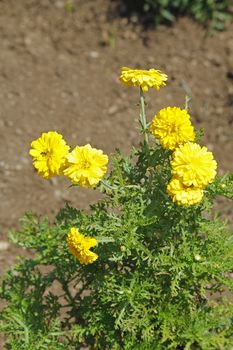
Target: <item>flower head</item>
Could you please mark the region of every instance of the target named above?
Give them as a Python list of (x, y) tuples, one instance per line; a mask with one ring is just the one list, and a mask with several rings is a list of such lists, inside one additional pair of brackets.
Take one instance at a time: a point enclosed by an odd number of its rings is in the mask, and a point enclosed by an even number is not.
[(202, 188), (191, 186), (185, 186), (178, 178), (174, 177), (173, 177), (167, 187), (167, 191), (172, 198), (173, 202), (177, 202), (177, 204), (182, 205), (193, 205), (199, 203), (202, 199), (204, 192)]
[(208, 151), (206, 147), (202, 147), (195, 143), (189, 142), (183, 145), (182, 145), (175, 149), (171, 163), (174, 176), (179, 178), (180, 181), (186, 186), (192, 186), (199, 187), (203, 188), (213, 181), (213, 180), (216, 175), (217, 162), (213, 158), (212, 152)]
[(92, 187), (96, 185), (103, 177), (107, 170), (106, 164), (108, 163), (108, 155), (103, 154), (102, 150), (98, 150), (93, 148), (88, 144), (80, 147), (76, 146), (72, 152), (67, 155), (67, 164), (64, 170), (64, 175), (68, 177), (74, 184), (78, 184), (81, 186)]
[(151, 126), (151, 130), (153, 135), (159, 139), (163, 147), (167, 149), (174, 150), (177, 146), (185, 143), (189, 141), (194, 141), (195, 137), (194, 128), (191, 123), (189, 114), (185, 109), (181, 109), (177, 107), (168, 107), (159, 111), (159, 113), (153, 118)]
[(97, 245), (97, 242), (95, 238), (87, 237), (86, 237), (79, 232), (75, 227), (72, 227), (69, 232), (67, 237), (67, 241), (68, 247), (71, 253), (78, 259), (81, 264), (90, 264), (94, 262), (94, 261), (98, 259), (98, 255), (89, 249)]
[(48, 179), (52, 176), (61, 174), (62, 167), (63, 167), (66, 161), (66, 157), (69, 151), (69, 147), (64, 140), (62, 135), (54, 131), (48, 131), (50, 132), (44, 133), (36, 140), (32, 141), (31, 146), (29, 153), (32, 157), (34, 166), (38, 172), (43, 178)]
[(167, 75), (158, 70), (152, 69), (147, 70), (131, 69), (127, 67), (122, 67), (121, 70), (121, 74), (119, 78), (122, 84), (128, 86), (132, 86), (141, 87), (143, 91), (148, 91), (149, 87), (158, 89), (159, 91), (159, 88), (166, 85)]

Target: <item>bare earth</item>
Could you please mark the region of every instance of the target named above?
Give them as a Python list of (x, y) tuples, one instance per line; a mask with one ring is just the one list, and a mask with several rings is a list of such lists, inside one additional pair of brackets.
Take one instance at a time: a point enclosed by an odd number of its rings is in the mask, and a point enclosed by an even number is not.
[[(137, 145), (140, 140), (137, 132), (138, 102), (138, 89), (121, 87), (118, 80), (120, 66), (128, 66), (134, 68), (157, 68), (168, 74), (169, 80), (167, 87), (157, 92), (153, 90), (147, 94), (147, 115), (149, 121), (163, 106), (184, 106), (185, 94), (192, 96), (191, 108), (194, 126), (205, 128), (205, 137), (203, 141), (214, 153), (219, 165), (219, 173), (233, 171), (233, 25), (229, 25), (226, 31), (209, 36), (201, 26), (186, 18), (181, 19), (172, 27), (161, 26), (156, 30), (144, 31), (142, 27), (118, 16), (109, 9), (110, 0), (75, 0), (72, 14), (64, 8), (65, 0), (0, 0), (0, 128), (1, 132), (0, 145), (0, 191), (1, 195), (0, 208), (0, 266), (1, 274), (12, 263), (18, 250), (14, 247), (6, 244), (6, 234), (9, 228), (19, 228), (19, 219), (25, 211), (31, 210), (41, 215), (49, 215), (52, 221), (58, 211), (67, 202), (77, 207), (86, 209), (91, 202), (95, 201), (98, 196), (94, 191), (69, 188), (69, 184), (64, 178), (57, 178), (47, 181), (43, 180), (34, 172), (28, 152), (32, 140), (38, 137), (44, 131), (55, 130), (63, 134), (68, 143), (74, 146), (88, 143), (97, 148), (103, 149), (105, 153), (111, 154), (117, 146), (126, 154), (132, 145)], [(230, 217), (232, 208), (228, 202), (221, 205), (223, 213)]]

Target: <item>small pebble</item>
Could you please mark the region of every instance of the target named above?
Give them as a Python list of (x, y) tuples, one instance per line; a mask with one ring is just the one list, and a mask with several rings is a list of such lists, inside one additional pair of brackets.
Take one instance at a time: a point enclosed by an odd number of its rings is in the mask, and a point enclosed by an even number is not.
[(90, 57), (95, 59), (99, 57), (99, 53), (96, 51), (93, 51), (89, 52), (89, 55)]
[(4, 241), (0, 241), (0, 251), (4, 251), (8, 249), (10, 245), (9, 244), (8, 242)]
[(118, 109), (117, 105), (112, 105), (108, 110), (108, 114), (111, 115), (115, 114), (116, 113)]

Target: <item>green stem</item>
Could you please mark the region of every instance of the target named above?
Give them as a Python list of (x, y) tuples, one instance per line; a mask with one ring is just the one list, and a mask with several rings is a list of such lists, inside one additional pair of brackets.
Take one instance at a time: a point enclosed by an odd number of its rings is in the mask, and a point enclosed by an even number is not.
[(140, 116), (139, 120), (142, 127), (142, 129), (144, 136), (145, 142), (148, 143), (147, 126), (145, 110), (145, 102), (144, 93), (141, 87), (140, 88)]
[(118, 187), (114, 187), (110, 185), (103, 180), (101, 180), (101, 184), (108, 189), (112, 190), (116, 190), (117, 188)]
[(191, 97), (187, 95), (185, 97), (185, 108), (188, 112), (189, 108), (189, 103), (191, 99)]

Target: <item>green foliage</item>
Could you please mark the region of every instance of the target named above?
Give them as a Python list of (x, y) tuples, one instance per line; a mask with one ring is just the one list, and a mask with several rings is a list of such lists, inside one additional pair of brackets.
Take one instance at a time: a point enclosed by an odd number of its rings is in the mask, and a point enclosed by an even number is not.
[[(232, 304), (233, 281), (230, 275), (233, 268), (233, 236), (223, 221), (211, 211), (212, 203), (217, 195), (222, 195), (232, 198), (233, 175), (220, 176), (206, 189), (205, 200), (194, 206), (179, 206), (173, 203), (166, 193), (166, 187), (171, 175), (170, 164), (171, 152), (163, 149), (157, 143), (150, 145), (142, 143), (139, 149), (132, 152), (131, 156), (124, 157), (117, 151), (112, 163), (112, 171), (99, 187), (104, 194), (104, 198), (91, 207), (90, 214), (68, 206), (60, 211), (54, 224), (29, 213), (23, 217), (21, 231), (10, 233), (13, 242), (33, 252), (33, 259), (21, 258), (17, 265), (6, 274), (1, 287), (1, 297), (8, 302), (0, 317), (0, 328), (7, 336), (7, 349), (39, 350), (44, 349), (79, 349), (86, 345), (89, 349), (110, 350), (143, 350), (177, 349), (194, 350), (231, 349), (233, 342), (233, 302)], [(66, 236), (69, 228), (75, 226), (83, 233), (95, 237), (99, 242), (95, 251), (100, 257), (94, 264), (82, 265), (69, 253), (66, 243)]]
[(224, 22), (228, 19), (232, 18), (232, 14), (230, 14), (230, 5), (231, 5), (229, 0), (142, 0), (127, 0), (123, 2), (130, 12), (135, 12), (144, 13), (149, 19), (153, 19), (156, 25), (157, 24), (169, 22), (173, 22), (177, 16), (187, 15), (191, 16), (198, 21), (204, 24), (209, 24), (212, 28), (220, 30), (224, 29)]
[(67, 0), (65, 4), (65, 10), (68, 14), (72, 14), (75, 10), (75, 8), (73, 0)]

